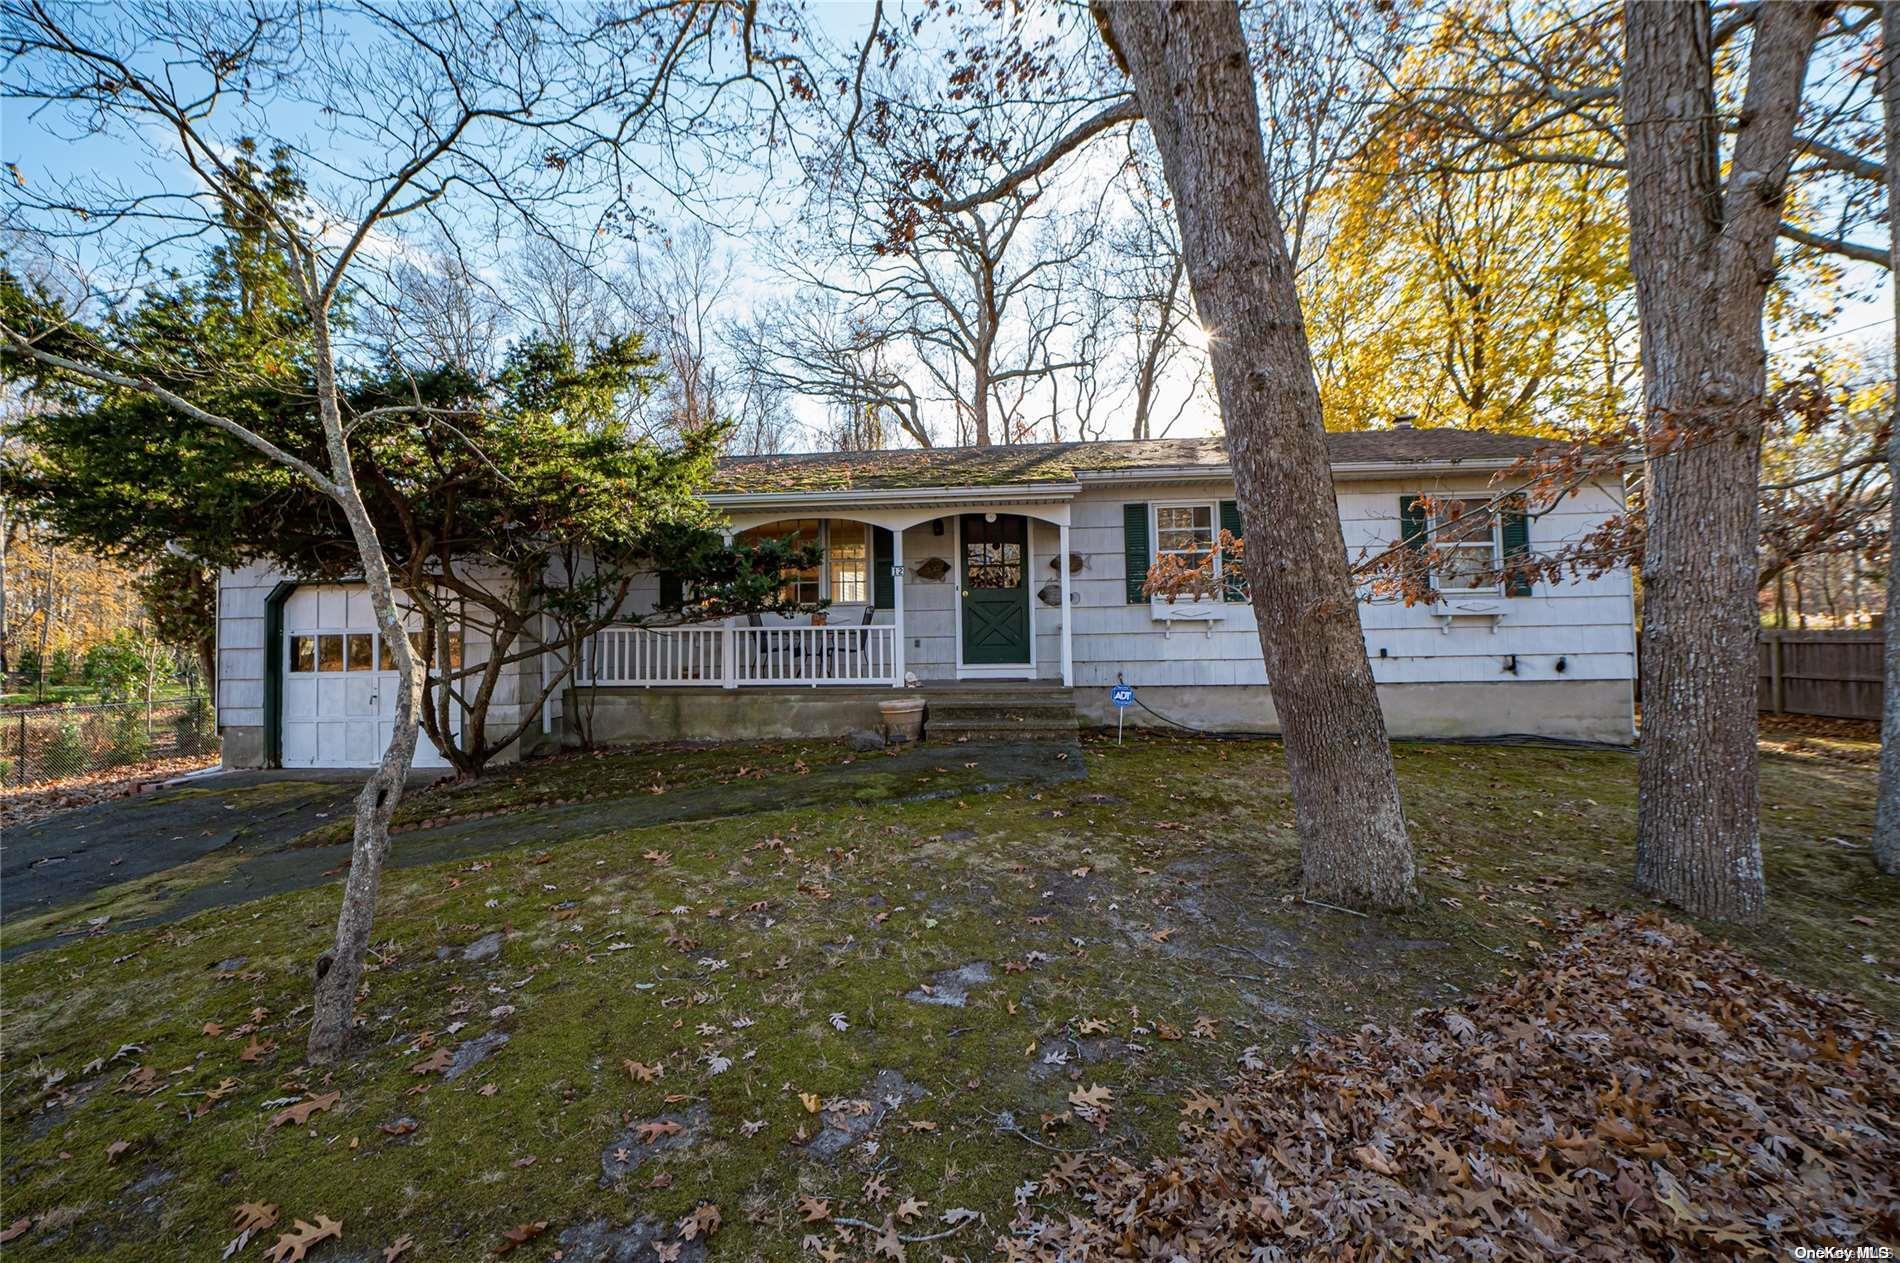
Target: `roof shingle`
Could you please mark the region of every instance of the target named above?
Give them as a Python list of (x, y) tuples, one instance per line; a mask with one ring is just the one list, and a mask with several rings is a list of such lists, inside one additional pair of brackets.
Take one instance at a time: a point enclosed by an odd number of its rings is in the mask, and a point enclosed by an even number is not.
[[(711, 491), (728, 494), (1002, 486), (1074, 482), (1079, 474), (1207, 467), (1212, 475), (1227, 465), (1222, 437), (1159, 439), (821, 453), (731, 458), (720, 461)], [(1492, 431), (1438, 428), (1328, 432), (1328, 454), (1333, 465), (1513, 460), (1552, 444), (1549, 440)]]

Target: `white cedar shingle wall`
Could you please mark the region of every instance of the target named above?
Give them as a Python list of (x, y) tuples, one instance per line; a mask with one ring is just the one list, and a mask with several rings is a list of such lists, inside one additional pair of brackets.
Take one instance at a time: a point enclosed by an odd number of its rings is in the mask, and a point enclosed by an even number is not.
[[(1538, 585), (1531, 597), (1481, 597), (1458, 603), (1490, 606), (1505, 613), (1494, 634), (1488, 626), (1458, 625), (1445, 635), (1428, 607), (1363, 601), (1360, 610), (1376, 679), (1383, 683), (1631, 678), (1634, 642), (1629, 574), (1618, 570), (1598, 579)], [(1075, 681), (1079, 687), (1111, 684), (1119, 671), (1133, 685), (1261, 684), (1267, 682), (1250, 605), (1226, 602), (1220, 619), (1207, 623), (1157, 621), (1149, 604), (1126, 603), (1122, 505), (1129, 502), (1216, 501), (1234, 496), (1230, 483), (1089, 486), (1073, 504), (1072, 549), (1086, 555), (1086, 567), (1071, 579), (1078, 596), (1074, 637)], [(1490, 494), (1486, 475), (1472, 477), (1337, 483), (1337, 495), (1349, 554), (1381, 548), (1399, 536), (1399, 498), (1424, 491)], [(1546, 552), (1591, 529), (1621, 503), (1616, 488), (1592, 487), (1530, 524), (1532, 549)], [(1053, 644), (1056, 610), (1037, 613), (1045, 644)], [(1515, 678), (1503, 670), (1507, 655), (1519, 656)], [(1564, 673), (1554, 670), (1557, 657), (1566, 659)]]

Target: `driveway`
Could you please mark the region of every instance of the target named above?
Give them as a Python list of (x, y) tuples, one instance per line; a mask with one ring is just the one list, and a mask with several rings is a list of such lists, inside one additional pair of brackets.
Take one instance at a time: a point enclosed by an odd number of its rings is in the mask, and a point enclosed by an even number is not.
[[(88, 921), (86, 902), (101, 906), (148, 884), (137, 913), (98, 927), (113, 930), (173, 921), (204, 911), (337, 880), (350, 854), (349, 843), (295, 846), (293, 841), (319, 824), (348, 815), (363, 773), (223, 772), (145, 795), (102, 802), (8, 832), (0, 844), (0, 922), (11, 924), (73, 905), (72, 915), (47, 926), (56, 932), (5, 945), (1, 960), (66, 941)], [(926, 793), (875, 796), (880, 802), (934, 798), (1029, 782), (1072, 780), (1087, 775), (1076, 747), (1038, 744), (958, 747), (918, 747), (887, 758), (813, 768), (810, 775), (745, 785), (712, 785), (653, 798), (637, 787), (626, 797), (446, 822), (438, 827), (406, 831), (394, 838), (388, 866), (404, 868), (474, 856), (528, 843), (543, 846), (620, 829), (863, 800), (873, 776), (882, 786), (955, 759), (957, 774)]]

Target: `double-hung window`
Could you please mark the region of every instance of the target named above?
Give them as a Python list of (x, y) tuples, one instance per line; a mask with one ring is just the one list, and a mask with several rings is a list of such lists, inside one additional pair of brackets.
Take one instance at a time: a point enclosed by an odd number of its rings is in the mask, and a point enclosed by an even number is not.
[(782, 572), (781, 598), (788, 603), (810, 605), (827, 598), (834, 604), (864, 604), (871, 600), (869, 530), (862, 522), (846, 520), (805, 519), (776, 522), (739, 533), (735, 542), (753, 545), (790, 536), (795, 547), (817, 546), (823, 551), (816, 565)]
[(1502, 552), (1499, 515), (1488, 498), (1435, 498), (1431, 521), (1432, 542), (1437, 552), (1436, 582), (1440, 592), (1467, 594), (1498, 594)]
[(1196, 599), (1215, 599), (1221, 590), (1220, 577), (1224, 559), (1217, 552), (1219, 521), (1217, 507), (1213, 502), (1158, 504), (1154, 508), (1156, 560), (1173, 556), (1183, 568), (1191, 570), (1201, 566), (1210, 554), (1214, 554), (1212, 574), (1213, 585), (1210, 591), (1193, 594)]

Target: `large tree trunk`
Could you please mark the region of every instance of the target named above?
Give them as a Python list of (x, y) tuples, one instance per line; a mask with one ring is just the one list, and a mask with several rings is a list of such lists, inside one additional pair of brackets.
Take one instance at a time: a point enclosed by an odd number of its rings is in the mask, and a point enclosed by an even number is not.
[(391, 738), (380, 763), (357, 797), (354, 812), (351, 858), (328, 969), (320, 969), (306, 1054), (312, 1063), (332, 1062), (344, 1051), (353, 1023), (353, 1010), (370, 940), (383, 865), (388, 850), (390, 822), (401, 796), (416, 747), (422, 690), (422, 672), (407, 635), (380, 540), (355, 481), (339, 406), (327, 313), (318, 308), (313, 319), (318, 401), (337, 501), (351, 527), (380, 633), (393, 654), (400, 677)]
[(1646, 429), (1643, 704), (1636, 876), (1638, 887), (1698, 915), (1746, 920), (1761, 914), (1765, 898), (1759, 831), (1756, 670), (1759, 503), (1757, 488), (1765, 376), (1762, 316), (1806, 64), (1826, 6), (1812, 3), (1764, 4), (1757, 17), (1744, 105), (1726, 183), (1720, 171), (1710, 8), (1706, 3), (1629, 1), (1625, 9), (1624, 120), (1627, 134), (1630, 252), (1640, 318)]
[[(1886, 588), (1884, 678), (1881, 755), (1873, 846), (1875, 864), (1881, 872), (1900, 876), (1900, 390), (1896, 390), (1887, 453), (1890, 483), (1890, 533)], [(1900, 278), (1900, 2), (1887, 0), (1882, 10), (1882, 84), (1891, 276)], [(1900, 367), (1900, 283), (1895, 282), (1895, 365)]]
[(1398, 907), (1415, 900), (1414, 870), (1386, 734), (1366, 653), (1325, 446), (1321, 407), (1290, 261), (1269, 187), (1247, 48), (1233, 3), (1153, 3), (1148, 0), (1096, 0), (1094, 13), (1133, 83), (1163, 160), (1196, 307), (1209, 332), (1210, 354), (1247, 541), (1246, 564), (1269, 682), (1283, 728), (1307, 893), (1318, 898), (1371, 907)]

